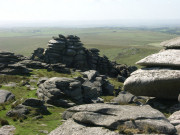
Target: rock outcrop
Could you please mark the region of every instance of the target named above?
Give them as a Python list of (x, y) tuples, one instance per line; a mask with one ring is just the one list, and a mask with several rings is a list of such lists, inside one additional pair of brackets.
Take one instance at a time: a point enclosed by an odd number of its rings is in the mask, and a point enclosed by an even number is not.
[(14, 74), (12, 75), (17, 74), (29, 74), (30, 70), (23, 65), (19, 63), (18, 62), (22, 60), (22, 57), (14, 54), (14, 53), (9, 52), (5, 51), (1, 51), (0, 49), (0, 74)]
[(137, 96), (145, 96), (162, 98), (169, 99), (178, 99), (178, 97), (180, 90), (180, 70), (176, 70), (165, 68), (142, 68), (144, 69), (140, 69), (132, 73), (130, 77), (128, 78), (127, 79), (124, 84), (124, 89)]
[[(140, 131), (142, 131), (149, 127), (156, 133), (163, 134), (172, 134), (176, 132), (176, 130), (172, 124), (168, 121), (162, 113), (154, 109), (147, 105), (145, 106), (136, 106), (122, 105), (98, 104), (90, 104), (86, 105), (82, 105), (73, 107), (66, 110), (63, 114), (63, 118), (67, 120), (64, 124), (56, 129), (49, 134), (51, 135), (57, 132), (57, 135), (68, 135), (68, 133), (73, 133), (79, 135), (84, 131), (87, 131), (89, 134), (92, 130), (97, 128), (97, 131), (93, 131), (96, 133), (98, 131), (107, 134), (118, 134), (116, 129), (121, 130), (122, 125), (123, 126), (127, 128), (137, 129)], [(116, 130), (116, 132), (114, 131), (112, 130)]]
[(87, 49), (85, 48), (81, 42), (79, 37), (72, 35), (70, 35), (66, 37), (62, 35), (59, 35), (59, 37), (53, 37), (53, 39), (49, 41), (46, 49), (40, 48), (39, 49), (35, 50), (31, 57), (32, 60), (35, 60), (43, 62), (50, 64), (54, 64), (61, 63), (66, 64), (67, 67), (79, 69), (86, 71), (87, 70), (96, 70), (102, 74), (107, 74), (111, 76), (116, 77), (118, 74), (126, 78), (130, 75), (130, 73), (136, 70), (138, 68), (134, 67), (128, 67), (125, 65), (121, 65), (114, 62), (112, 62), (105, 56), (101, 57), (100, 55), (99, 57), (99, 50), (95, 48)]
[(14, 94), (13, 94), (10, 92), (6, 90), (0, 90), (0, 104), (3, 103), (7, 102), (8, 101), (16, 99), (15, 98)]
[(111, 85), (104, 75), (100, 75), (97, 71), (93, 70), (83, 72), (84, 76), (84, 77), (71, 78), (59, 77), (54, 77), (49, 79), (45, 78), (46, 79), (41, 79), (38, 83), (39, 89), (38, 87), (37, 93), (38, 97), (48, 103), (51, 104), (58, 106), (70, 107), (75, 105), (78, 104), (87, 103), (98, 102), (102, 102), (102, 100), (98, 97), (104, 94), (111, 95), (113, 95), (114, 87), (115, 86)]
[(179, 38), (177, 38), (178, 41), (174, 41), (177, 39), (174, 39), (169, 41), (163, 42), (165, 47), (167, 43), (167, 47), (166, 50), (160, 51), (159, 53), (148, 56), (145, 58), (136, 63), (142, 66), (147, 66), (147, 68), (143, 68), (136, 71), (132, 73), (130, 77), (125, 80), (124, 84), (124, 90), (128, 91), (137, 96), (148, 96), (160, 98), (171, 99), (178, 99), (178, 96), (180, 91), (179, 86), (180, 88), (180, 69), (179, 71), (180, 65), (180, 61), (179, 57), (180, 55), (180, 51), (177, 49), (170, 49), (173, 48), (178, 48), (179, 45)]

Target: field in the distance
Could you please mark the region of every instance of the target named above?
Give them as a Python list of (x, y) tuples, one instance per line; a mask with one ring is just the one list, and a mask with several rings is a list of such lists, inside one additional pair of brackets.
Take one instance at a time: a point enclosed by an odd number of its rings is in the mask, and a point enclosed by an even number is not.
[(148, 55), (159, 51), (163, 47), (160, 47), (159, 43), (166, 40), (179, 36), (178, 35), (166, 32), (162, 32), (161, 29), (157, 30), (133, 28), (11, 28), (7, 29), (3, 28), (5, 29), (0, 29), (0, 49), (12, 51), (18, 54), (22, 54), (28, 56), (33, 52), (33, 50), (39, 47), (46, 47), (47, 43), (51, 38), (53, 36), (57, 36), (58, 34), (62, 34), (66, 35), (73, 34), (79, 36), (85, 47), (90, 48), (94, 47), (100, 49), (100, 55), (106, 55), (110, 60), (115, 60), (119, 63), (122, 63), (130, 65), (134, 65), (135, 62), (144, 57)]

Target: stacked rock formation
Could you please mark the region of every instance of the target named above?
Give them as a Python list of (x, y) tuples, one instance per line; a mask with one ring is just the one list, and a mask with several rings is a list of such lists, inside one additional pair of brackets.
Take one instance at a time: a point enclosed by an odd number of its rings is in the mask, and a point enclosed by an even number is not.
[(28, 69), (23, 65), (19, 63), (16, 62), (19, 62), (21, 59), (21, 57), (11, 52), (3, 51), (0, 50), (0, 74), (27, 74), (31, 71)]
[(49, 79), (45, 78), (40, 79), (38, 85), (39, 85), (39, 89), (37, 90), (37, 94), (39, 98), (50, 104), (56, 105), (57, 106), (61, 106), (68, 107), (76, 105), (76, 104), (89, 103), (103, 102), (101, 98), (98, 97), (104, 94), (113, 95), (114, 87), (107, 81), (105, 76), (101, 75), (96, 71), (92, 70), (91, 70), (89, 71), (84, 72), (84, 77), (70, 78), (58, 77), (54, 77)]
[(132, 73), (130, 77), (125, 81), (124, 85), (124, 89), (128, 91), (137, 96), (148, 96), (160, 98), (171, 99), (177, 99), (180, 91), (180, 42), (180, 38), (176, 38), (161, 43), (165, 48), (166, 49), (159, 52), (160, 53), (153, 54), (137, 62), (137, 64), (142, 66), (146, 66), (146, 68), (143, 68), (136, 71)]
[(107, 74), (116, 77), (118, 74), (125, 77), (125, 78), (133, 71), (137, 69), (134, 67), (130, 67), (119, 65), (110, 61), (106, 56), (101, 57), (100, 55), (99, 57), (99, 50), (95, 48), (88, 49), (84, 48), (82, 43), (81, 42), (79, 37), (72, 35), (70, 35), (66, 37), (62, 35), (59, 35), (59, 37), (53, 37), (53, 39), (48, 42), (48, 45), (46, 49), (40, 48), (34, 51), (34, 52), (31, 57), (32, 60), (36, 60), (48, 63), (53, 64), (61, 63), (66, 64), (67, 67), (79, 69), (86, 71), (87, 70), (96, 70), (102, 74)]

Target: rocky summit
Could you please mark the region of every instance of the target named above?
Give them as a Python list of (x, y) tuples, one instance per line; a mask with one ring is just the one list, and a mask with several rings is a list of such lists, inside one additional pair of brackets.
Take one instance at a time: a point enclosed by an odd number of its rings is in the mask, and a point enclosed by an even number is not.
[(61, 63), (66, 64), (67, 67), (69, 67), (84, 70), (96, 70), (102, 74), (108, 74), (108, 75), (116, 77), (118, 74), (126, 78), (130, 75), (130, 73), (136, 70), (138, 68), (134, 67), (129, 67), (112, 62), (105, 56), (101, 57), (100, 55), (99, 57), (99, 50), (95, 48), (91, 48), (89, 49), (85, 48), (81, 42), (79, 37), (73, 35), (69, 35), (66, 37), (62, 35), (57, 36), (59, 37), (54, 37), (49, 41), (46, 49), (42, 48), (39, 48), (35, 50), (31, 57), (31, 60), (36, 60), (51, 64)]
[(162, 44), (166, 47), (165, 50), (159, 52), (159, 53), (148, 56), (145, 58), (136, 63), (142, 66), (146, 66), (146, 68), (143, 68), (136, 71), (132, 73), (130, 77), (124, 82), (124, 88), (127, 92), (128, 91), (137, 96), (147, 96), (160, 98), (169, 99), (178, 99), (178, 96), (180, 91), (179, 86), (180, 88), (180, 65), (180, 61), (179, 59), (180, 55), (178, 47), (179, 45), (179, 38), (178, 38), (163, 42)]

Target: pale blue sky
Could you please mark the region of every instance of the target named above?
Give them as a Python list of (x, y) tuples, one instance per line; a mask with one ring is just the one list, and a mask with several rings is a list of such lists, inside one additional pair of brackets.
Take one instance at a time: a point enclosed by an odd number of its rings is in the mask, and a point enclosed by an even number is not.
[(39, 22), (46, 21), (64, 21), (73, 20), (77, 21), (82, 20), (97, 20), (95, 21), (102, 20), (169, 20), (180, 19), (180, 0), (0, 0), (0, 22), (9, 22), (18, 21), (16, 22), (25, 21)]

